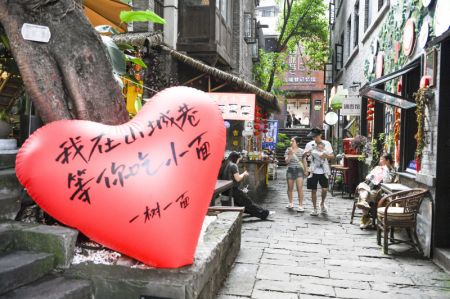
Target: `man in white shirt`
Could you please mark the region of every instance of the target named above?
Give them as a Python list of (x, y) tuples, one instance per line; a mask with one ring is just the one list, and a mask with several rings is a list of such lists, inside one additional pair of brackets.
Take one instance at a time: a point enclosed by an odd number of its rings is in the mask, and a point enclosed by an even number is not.
[[(307, 189), (311, 189), (311, 197), (314, 209), (311, 213), (312, 216), (318, 216), (317, 207), (317, 184), (319, 183), (321, 187), (321, 201), (320, 206), (322, 214), (326, 214), (328, 210), (325, 204), (325, 201), (328, 189), (328, 179), (326, 175), (326, 170), (321, 167), (316, 167), (313, 172), (312, 177), (307, 178)], [(331, 144), (327, 141), (322, 139), (322, 131), (317, 128), (313, 128), (308, 135), (308, 137), (312, 137), (314, 139), (312, 141), (308, 142), (305, 148), (305, 154), (309, 155), (315, 148), (319, 143), (323, 143), (325, 146), (325, 150), (321, 157), (323, 159), (331, 159), (334, 157), (333, 150)], [(311, 163), (315, 163), (313, 155), (310, 155), (311, 159), (312, 159)]]

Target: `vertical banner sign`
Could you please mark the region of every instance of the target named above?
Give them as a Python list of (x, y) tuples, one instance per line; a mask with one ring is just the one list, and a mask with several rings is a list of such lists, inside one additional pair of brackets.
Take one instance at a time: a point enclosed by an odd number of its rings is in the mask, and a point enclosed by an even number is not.
[(125, 254), (153, 267), (176, 268), (192, 263), (203, 221), (213, 194), (225, 147), (226, 132), (223, 119), (217, 105), (206, 93), (188, 87), (173, 87), (156, 94), (130, 122), (117, 126), (110, 126), (89, 121), (73, 120), (55, 121), (38, 130), (27, 139), (17, 155), (16, 172), (20, 182), (39, 206), (58, 221), (79, 230), (93, 240), (109, 248)]
[(243, 120), (252, 121), (254, 120), (255, 102), (255, 94), (226, 93), (208, 93), (218, 104), (222, 114), (223, 119), (228, 120)]
[(274, 150), (277, 142), (278, 130), (278, 121), (276, 120), (269, 120), (268, 123), (268, 132), (264, 134), (263, 142), (262, 146), (265, 150), (266, 149)]

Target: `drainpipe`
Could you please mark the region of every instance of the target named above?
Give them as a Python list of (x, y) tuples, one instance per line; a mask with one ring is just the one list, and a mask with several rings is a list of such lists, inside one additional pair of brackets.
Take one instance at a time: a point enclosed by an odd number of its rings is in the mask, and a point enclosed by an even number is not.
[(174, 49), (176, 49), (178, 29), (178, 0), (164, 0), (164, 18), (166, 21), (166, 25), (164, 25), (164, 43)]

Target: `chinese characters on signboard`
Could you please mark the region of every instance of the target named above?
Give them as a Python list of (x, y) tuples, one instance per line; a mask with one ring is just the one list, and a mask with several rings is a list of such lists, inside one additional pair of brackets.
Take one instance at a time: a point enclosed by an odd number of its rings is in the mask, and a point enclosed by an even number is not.
[(222, 113), (223, 119), (228, 120), (254, 120), (255, 100), (255, 94), (224, 93), (209, 93), (210, 97), (212, 97), (217, 103)]
[(287, 83), (316, 83), (316, 77), (287, 77), (286, 80)]
[(355, 116), (360, 116), (361, 110), (361, 98), (356, 96), (349, 96), (343, 100), (343, 106), (342, 106), (340, 114), (342, 115)]
[(268, 123), (268, 132), (264, 134), (264, 137), (262, 146), (265, 150), (266, 149), (274, 150), (277, 142), (278, 130), (278, 121), (276, 120), (269, 120)]

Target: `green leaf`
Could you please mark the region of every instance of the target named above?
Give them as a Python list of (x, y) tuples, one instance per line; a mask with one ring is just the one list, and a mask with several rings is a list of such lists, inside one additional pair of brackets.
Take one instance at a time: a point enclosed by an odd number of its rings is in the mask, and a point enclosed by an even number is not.
[(105, 36), (101, 35), (102, 40), (105, 46), (112, 65), (113, 69), (114, 72), (121, 75), (126, 73), (126, 58), (124, 54), (118, 47), (110, 37)]
[(138, 96), (135, 101), (134, 105), (136, 112), (139, 112), (141, 110), (142, 106), (142, 101), (141, 96)]
[(125, 23), (134, 22), (151, 22), (161, 24), (166, 24), (166, 21), (162, 18), (152, 11), (148, 10), (144, 11), (121, 11), (120, 13), (120, 17), (121, 21)]
[(125, 54), (125, 58), (127, 62), (131, 62), (135, 64), (137, 64), (143, 67), (143, 68), (147, 68), (147, 66), (143, 61), (142, 59), (129, 55)]
[(100, 26), (96, 26), (95, 29), (98, 33), (103, 34), (118, 34), (119, 32), (111, 26), (109, 25), (98, 25)]
[(116, 44), (120, 50), (124, 51), (126, 50), (130, 50), (134, 51), (134, 47), (132, 45), (125, 43), (119, 43), (121, 44)]
[(133, 1), (131, 0), (121, 0), (121, 2), (128, 4), (129, 4)]
[(0, 34), (0, 43), (2, 43), (5, 47), (5, 48), (9, 50), (11, 48), (10, 45), (9, 40), (6, 34), (7, 33), (4, 33)]

